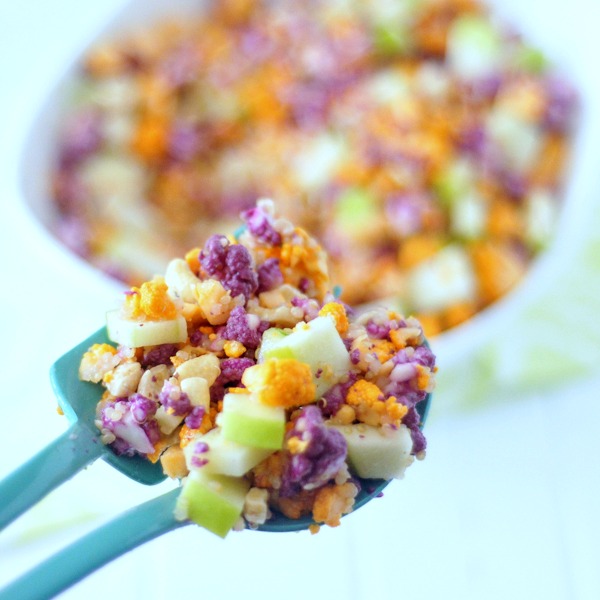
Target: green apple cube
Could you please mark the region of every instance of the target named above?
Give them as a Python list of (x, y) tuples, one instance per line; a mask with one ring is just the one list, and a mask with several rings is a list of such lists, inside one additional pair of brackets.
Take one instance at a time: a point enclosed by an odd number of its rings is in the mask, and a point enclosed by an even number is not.
[(341, 230), (352, 235), (359, 234), (364, 231), (365, 225), (374, 220), (378, 214), (378, 204), (373, 196), (367, 189), (357, 188), (352, 188), (344, 191), (338, 198), (336, 202), (334, 220)]
[(286, 337), (290, 335), (290, 330), (285, 330), (273, 327), (266, 330), (263, 334), (258, 351), (258, 356), (259, 362), (263, 362), (267, 356), (290, 359), (295, 357), (294, 356), (291, 350), (284, 348), (282, 343)]
[[(303, 322), (299, 323), (289, 335), (280, 336), (279, 339), (268, 337), (268, 343), (265, 348), (261, 346), (259, 361), (264, 361), (270, 358), (291, 358), (308, 364), (311, 368), (316, 389), (316, 397), (319, 398), (346, 375), (350, 369), (350, 359), (349, 354), (336, 328), (332, 317), (324, 315), (318, 317), (307, 323)], [(263, 335), (267, 335), (269, 330)]]
[(221, 428), (223, 437), (236, 443), (262, 449), (277, 450), (283, 447), (286, 420), (285, 411), (282, 407), (274, 407), (261, 404), (251, 394), (241, 393), (229, 393), (224, 396), (222, 410), (217, 419), (217, 423)]
[(206, 474), (195, 470), (188, 476), (183, 485), (182, 491), (177, 500), (176, 513), (180, 519), (189, 519), (224, 539), (242, 514), (245, 498), (250, 486), (249, 482), (244, 479), (215, 474)]
[(447, 34), (447, 61), (451, 69), (461, 78), (467, 80), (480, 79), (497, 72), (501, 67), (504, 60), (504, 50), (500, 34), (489, 20), (483, 17), (471, 15), (464, 15), (454, 20)]
[[(225, 438), (222, 434), (221, 428), (217, 427), (205, 434), (196, 436), (192, 441), (185, 446), (184, 453), (189, 471), (200, 470), (207, 473), (214, 473), (237, 477), (241, 477), (266, 458), (274, 451), (270, 449), (259, 448), (243, 445)], [(204, 443), (208, 446), (207, 450), (201, 453), (197, 452), (198, 443)], [(194, 459), (202, 459), (202, 464)]]
[(455, 304), (474, 301), (477, 291), (477, 280), (471, 258), (463, 246), (454, 243), (444, 247), (433, 256), (418, 264), (409, 271), (406, 278), (406, 294), (407, 300), (414, 310), (426, 312), (442, 311)]
[(134, 348), (170, 343), (180, 343), (187, 341), (187, 324), (185, 318), (181, 315), (173, 319), (158, 321), (136, 321), (124, 318), (118, 308), (107, 313), (106, 318), (107, 334), (109, 339), (119, 344)]
[(347, 442), (349, 466), (353, 472), (361, 478), (390, 479), (403, 477), (405, 469), (412, 464), (414, 458), (411, 454), (413, 444), (410, 431), (406, 426), (402, 425), (396, 430), (390, 429), (385, 431), (381, 428), (362, 424), (333, 426), (343, 434)]

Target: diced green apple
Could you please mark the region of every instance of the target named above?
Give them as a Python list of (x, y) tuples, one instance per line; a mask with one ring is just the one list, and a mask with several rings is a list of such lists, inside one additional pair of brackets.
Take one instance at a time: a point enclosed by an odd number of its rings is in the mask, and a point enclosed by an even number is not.
[(228, 440), (256, 448), (275, 450), (282, 448), (285, 431), (285, 410), (280, 407), (274, 407), (261, 404), (249, 394), (243, 393), (229, 393), (224, 396), (222, 410), (217, 419), (217, 423), (221, 427), (223, 437)]
[(474, 185), (476, 178), (476, 171), (474, 166), (471, 161), (463, 158), (459, 158), (451, 162), (442, 169), (437, 175), (433, 183), (434, 190), (442, 203), (447, 206), (451, 206), (455, 202), (464, 196), (474, 192)]
[(245, 498), (250, 486), (249, 482), (242, 478), (238, 478), (194, 471), (186, 479), (177, 501), (176, 513), (178, 518), (189, 519), (224, 539), (242, 514)]
[(402, 478), (405, 470), (414, 460), (411, 454), (412, 448), (412, 440), (410, 431), (404, 424), (395, 430), (390, 429), (385, 431), (380, 428), (363, 424), (333, 426), (343, 434), (347, 442), (348, 454), (348, 462), (352, 471), (361, 478), (370, 478), (383, 479)]
[(377, 203), (370, 192), (368, 190), (359, 188), (351, 188), (344, 191), (337, 199), (335, 209), (334, 221), (341, 231), (353, 236), (360, 235), (364, 230), (366, 225), (373, 221), (378, 215)]
[(286, 358), (290, 359), (295, 357), (290, 349), (286, 350), (283, 346), (282, 342), (290, 334), (290, 330), (286, 330), (274, 327), (268, 329), (263, 333), (260, 345), (258, 351), (258, 358), (259, 362), (264, 361), (267, 357), (272, 356), (272, 351), (275, 351), (277, 358)]
[(118, 309), (106, 313), (107, 337), (114, 342), (133, 348), (171, 343), (180, 343), (187, 341), (187, 326), (185, 318), (180, 315), (174, 319), (158, 321), (136, 321), (124, 318)]
[(485, 232), (489, 209), (485, 200), (476, 193), (471, 192), (464, 195), (451, 204), (450, 209), (450, 219), (452, 232), (461, 238), (469, 240), (476, 239), (482, 236)]
[(498, 70), (503, 61), (503, 48), (499, 33), (489, 21), (482, 17), (469, 15), (465, 15), (454, 20), (448, 32), (447, 47), (447, 62), (450, 68), (461, 78), (468, 80), (486, 77)]
[(456, 303), (473, 301), (476, 295), (477, 283), (471, 259), (463, 247), (457, 244), (450, 244), (440, 250), (437, 254), (417, 265), (408, 273), (406, 280), (406, 298), (413, 310), (428, 312), (443, 310)]
[[(259, 362), (272, 358), (292, 358), (309, 365), (313, 374), (313, 378), (316, 388), (316, 397), (320, 398), (323, 394), (346, 375), (350, 368), (350, 361), (349, 354), (336, 328), (333, 318), (326, 316), (320, 316), (307, 323), (301, 321), (290, 334), (275, 338), (274, 334), (268, 338), (268, 343), (261, 347), (259, 355)], [(267, 335), (270, 330), (267, 330), (263, 337)]]
[[(199, 470), (208, 473), (214, 473), (231, 476), (240, 477), (244, 475), (271, 454), (273, 450), (248, 446), (226, 439), (222, 434), (222, 428), (218, 427), (205, 434), (196, 436), (192, 441), (185, 446), (184, 451), (187, 465), (190, 471)], [(196, 450), (198, 443), (205, 443), (209, 449), (199, 455)], [(204, 459), (201, 466), (194, 460), (193, 456)]]
[[(384, 212), (371, 191), (365, 188), (356, 187), (343, 190), (335, 201), (335, 210), (332, 220), (332, 225), (337, 234), (346, 239), (352, 240), (358, 243), (379, 238), (386, 219)], [(379, 104), (387, 103), (393, 106), (397, 101), (398, 94), (402, 94), (404, 89), (402, 77), (395, 74), (382, 73), (370, 82), (370, 92)]]

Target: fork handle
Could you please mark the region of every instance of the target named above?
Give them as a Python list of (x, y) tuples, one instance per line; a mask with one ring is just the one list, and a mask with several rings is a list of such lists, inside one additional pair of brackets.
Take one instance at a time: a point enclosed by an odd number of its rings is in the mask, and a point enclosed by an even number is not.
[(174, 516), (175, 503), (181, 489), (177, 488), (173, 490), (126, 511), (111, 521), (92, 531), (46, 560), (4, 588), (0, 590), (0, 600), (46, 600), (60, 593), (104, 565), (131, 550), (167, 532), (189, 523), (189, 521), (177, 521)]
[(75, 421), (67, 431), (52, 442), (32, 458), (0, 482), (0, 531), (50, 492), (101, 456), (102, 445), (97, 436)]

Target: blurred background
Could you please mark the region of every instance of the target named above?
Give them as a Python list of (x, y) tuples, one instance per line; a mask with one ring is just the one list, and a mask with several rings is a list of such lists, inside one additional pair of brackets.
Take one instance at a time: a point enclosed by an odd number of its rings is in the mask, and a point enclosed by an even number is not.
[[(64, 598), (103, 598), (108, 593), (135, 599), (191, 592), (209, 597), (328, 597), (333, 591), (343, 598), (600, 598), (600, 475), (595, 458), (599, 450), (600, 321), (596, 318), (600, 296), (600, 233), (595, 201), (599, 193), (600, 85), (594, 63), (600, 47), (591, 16), (597, 10), (594, 0), (489, 2), (495, 14), (514, 28), (502, 46), (480, 22), (466, 32), (453, 53), (462, 73), (489, 69), (497, 60), (519, 60), (530, 80), (547, 60), (578, 93), (577, 119), (572, 129), (551, 128), (553, 142), (570, 150), (570, 159), (543, 177), (556, 176), (549, 188), (559, 191), (550, 236), (517, 221), (510, 247), (519, 251), (501, 256), (500, 266), (464, 276), (465, 257), (483, 236), (478, 203), (458, 203), (455, 197), (485, 196), (483, 205), (513, 216), (516, 198), (532, 201), (528, 183), (503, 174), (502, 190), (487, 196), (489, 188), (451, 154), (438, 165), (436, 155), (415, 157), (435, 167), (418, 181), (431, 187), (411, 188), (388, 203), (371, 200), (390, 172), (378, 172), (377, 186), (347, 176), (364, 166), (355, 155), (333, 187), (316, 188), (334, 207), (313, 225), (338, 254), (382, 259), (376, 272), (409, 292), (394, 300), (401, 308), (420, 313), (439, 359), (440, 380), (426, 429), (429, 445), (426, 459), (388, 487), (385, 496), (346, 518), (339, 529), (324, 529), (319, 534), (232, 533), (225, 542), (191, 526), (150, 543), (104, 568), (65, 593)], [(73, 67), (98, 37), (163, 12), (167, 3), (106, 0), (83, 7), (72, 0), (0, 4), (0, 108), (4, 117), (0, 141), (0, 248), (2, 249), (2, 363), (4, 366), (0, 476), (6, 475), (65, 430), (66, 421), (57, 414), (48, 378), (48, 368), (63, 353), (100, 326), (125, 284), (118, 279), (139, 276), (140, 264), (152, 270), (162, 259), (144, 252), (144, 232), (131, 246), (111, 254), (119, 234), (140, 216), (126, 199), (127, 213), (119, 227), (112, 226), (90, 234), (89, 224), (102, 225), (97, 212), (73, 211), (72, 175), (79, 163), (68, 161), (68, 141), (88, 142), (87, 151), (94, 158), (96, 133), (89, 121), (79, 121), (79, 138), (57, 134), (73, 97)], [(0, 586), (59, 548), (125, 509), (170, 487), (142, 488), (99, 462), (54, 492), (0, 535)], [(515, 123), (497, 112), (488, 134), (496, 132), (510, 157), (538, 150), (540, 164), (548, 164), (556, 146), (521, 134), (533, 118), (537, 87), (516, 87), (505, 90), (505, 105), (532, 118)], [(340, 120), (357, 113), (377, 131), (378, 123), (362, 90), (353, 95), (343, 86), (345, 102), (335, 107)], [(414, 64), (401, 66), (402, 82), (378, 79), (370, 88), (393, 100), (413, 80)], [(440, 247), (452, 246), (454, 259), (421, 269), (401, 261), (403, 249), (434, 259)], [(119, 179), (102, 155), (86, 176), (100, 199), (103, 186)], [(486, 85), (467, 87), (473, 106), (485, 106), (487, 95), (498, 93), (499, 82), (487, 76)], [(182, 226), (152, 216), (168, 252)], [(307, 144), (323, 164), (339, 156), (319, 129), (320, 146)], [(385, 229), (386, 249), (372, 247), (378, 235), (364, 236), (355, 219)], [(419, 70), (423, 87), (440, 95), (441, 70)], [(442, 145), (443, 132), (451, 128), (442, 110), (439, 125), (418, 147)], [(491, 305), (473, 290), (494, 288), (502, 278), (498, 275), (517, 273), (508, 287), (500, 287)], [(402, 40), (378, 29), (381, 52), (400, 52)], [(96, 53), (92, 69), (117, 68), (108, 49)], [(167, 177), (143, 154), (141, 177)], [(269, 152), (297, 144), (297, 138), (263, 140)], [(65, 217), (62, 227), (51, 226), (54, 194)], [(402, 104), (410, 114), (440, 105), (435, 101)], [(97, 104), (100, 91), (88, 88), (76, 98), (84, 109), (91, 96)], [(435, 36), (420, 36), (421, 51), (435, 53)], [(294, 163), (313, 186), (316, 176), (298, 157)], [(431, 189), (445, 202), (443, 214), (429, 204)], [(231, 217), (212, 207), (210, 217), (222, 227)], [(276, 181), (268, 192), (293, 191), (293, 183)], [(302, 140), (314, 141), (314, 124), (304, 122)], [(117, 139), (127, 124), (114, 119), (111, 130)], [(406, 15), (419, 3), (397, 1)], [(129, 276), (122, 266), (134, 256), (136, 267)], [(419, 304), (421, 296), (441, 299), (436, 305)], [(532, 212), (546, 224), (549, 211)], [(235, 194), (234, 208), (251, 186)], [(420, 229), (401, 229), (406, 223), (420, 223)], [(76, 257), (73, 248), (100, 268)], [(471, 3), (453, 2), (455, 12)]]

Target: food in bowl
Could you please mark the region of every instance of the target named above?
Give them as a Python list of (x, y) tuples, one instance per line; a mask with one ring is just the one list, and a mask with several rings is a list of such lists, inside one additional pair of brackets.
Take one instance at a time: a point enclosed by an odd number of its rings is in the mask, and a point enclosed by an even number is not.
[(575, 110), (575, 93), (539, 53), (474, 0), (391, 2), (386, 0), (310, 1), (229, 0), (207, 4), (197, 17), (168, 21), (94, 46), (84, 58), (60, 141), (52, 191), (58, 211), (57, 233), (73, 250), (98, 267), (129, 284), (138, 283), (165, 269), (167, 261), (216, 231), (230, 230), (240, 211), (251, 207), (257, 197), (277, 197), (282, 214), (317, 236), (327, 250), (333, 280), (342, 287), (342, 299), (352, 305), (393, 297), (399, 311), (417, 316), (431, 335), (454, 327), (505, 295), (520, 281), (551, 238), (559, 214)]
[(126, 292), (122, 306), (107, 313), (107, 336), (114, 344), (93, 344), (81, 359), (79, 378), (105, 387), (96, 411), (102, 441), (119, 454), (140, 455), (154, 462), (160, 461), (167, 476), (184, 480), (176, 511), (179, 519), (190, 519), (224, 538), (233, 527), (263, 525), (277, 512), (296, 520), (310, 515), (314, 532), (322, 524), (338, 526), (343, 515), (351, 512), (361, 485), (401, 477), (414, 460), (424, 458), (426, 445), (417, 408), (434, 388), (436, 364), (418, 321), (381, 307), (358, 315), (331, 293), (325, 253), (313, 238), (287, 220), (275, 216), (273, 202), (263, 200), (244, 214), (246, 226), (236, 238), (213, 234), (205, 244), (170, 262), (164, 274)]

